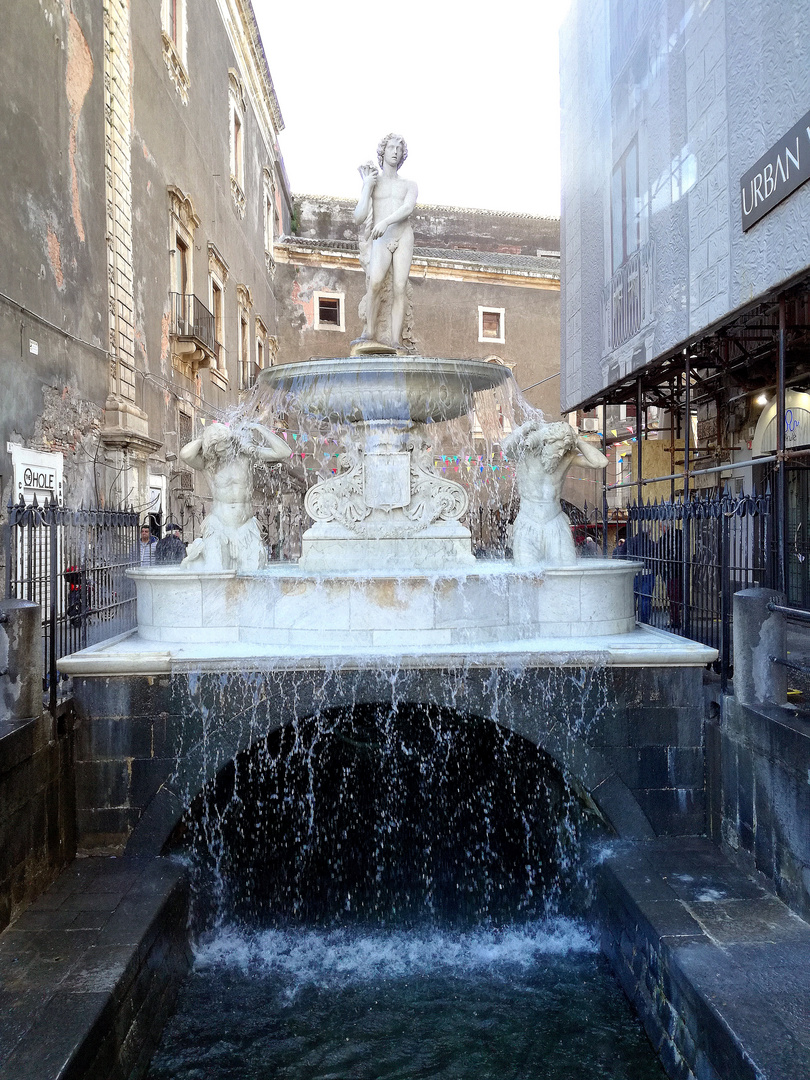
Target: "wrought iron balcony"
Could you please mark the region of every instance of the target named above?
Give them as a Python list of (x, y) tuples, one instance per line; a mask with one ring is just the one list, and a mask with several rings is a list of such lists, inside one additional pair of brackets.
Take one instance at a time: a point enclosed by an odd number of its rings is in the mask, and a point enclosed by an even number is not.
[(215, 335), (215, 318), (198, 297), (192, 294), (170, 293), (170, 333), (177, 339), (190, 342), (203, 351), (208, 361), (218, 355), (218, 346)]

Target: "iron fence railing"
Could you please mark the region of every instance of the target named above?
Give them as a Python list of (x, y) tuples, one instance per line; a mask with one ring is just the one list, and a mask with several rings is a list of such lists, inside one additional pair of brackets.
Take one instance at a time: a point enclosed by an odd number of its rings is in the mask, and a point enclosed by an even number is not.
[(715, 647), (720, 653), (718, 664), (724, 683), (732, 671), (732, 597), (737, 590), (758, 586), (773, 587), (774, 579), (771, 492), (734, 495), (727, 491), (702, 493), (660, 502), (630, 503), (627, 508), (627, 534), (624, 548), (613, 553), (644, 562), (644, 569), (634, 577), (637, 619)]
[(35, 497), (31, 504), (21, 501), (8, 507), (5, 560), (5, 596), (37, 602), (41, 610), (44, 659), (44, 689), (48, 692), (50, 709), (54, 710), (64, 686), (56, 667), (58, 658), (136, 627), (135, 585), (126, 575), (126, 570), (139, 561), (139, 516), (133, 510), (71, 509), (55, 504), (38, 505)]

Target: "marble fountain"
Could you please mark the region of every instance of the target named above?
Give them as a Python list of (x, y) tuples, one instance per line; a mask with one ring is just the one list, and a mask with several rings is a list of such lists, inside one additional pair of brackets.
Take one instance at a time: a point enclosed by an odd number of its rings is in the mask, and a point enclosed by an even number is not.
[[(474, 655), (524, 657), (553, 664), (700, 664), (714, 658), (704, 647), (635, 623), (632, 587), (636, 563), (576, 558), (569, 524), (559, 505), (563, 480), (571, 463), (602, 469), (608, 461), (566, 424), (547, 424), (521, 400), (508, 367), (495, 363), (416, 356), (412, 343), (409, 274), (414, 240), (409, 218), (416, 201), (416, 184), (397, 175), (408, 149), (400, 136), (388, 135), (378, 148), (379, 171), (371, 161), (360, 167), (363, 188), (354, 217), (361, 229), (359, 249), (368, 287), (359, 311), (365, 326), (349, 357), (279, 365), (262, 372), (253, 397), (228, 426), (215, 422), (180, 452), (187, 465), (205, 471), (214, 498), (202, 532), (179, 567), (131, 570), (137, 589), (137, 632), (62, 660), (63, 671), (73, 674), (171, 671), (176, 663), (204, 667), (306, 663), (306, 658), (356, 658), (366, 663), (383, 654), (396, 663), (434, 666), (444, 655), (466, 663)], [(514, 560), (474, 559), (470, 531), (460, 522), (469, 508), (468, 488), (436, 472), (433, 449), (437, 434), (461, 423), (510, 409), (519, 402), (499, 440), (514, 465), (521, 505), (514, 527)], [(341, 441), (341, 467), (308, 488), (304, 508), (313, 522), (304, 535), (299, 562), (268, 564), (253, 508), (253, 467), (290, 458), (290, 446), (272, 428), (293, 432), (305, 423), (331, 425)]]
[[(183, 452), (188, 463), (205, 470), (214, 492), (213, 528), (192, 546), (183, 565), (130, 570), (137, 588), (138, 631), (65, 659), (62, 668), (76, 675), (169, 671), (177, 664), (207, 668), (352, 660), (370, 663), (376, 655), (411, 667), (454, 659), (561, 664), (692, 665), (712, 659), (702, 646), (634, 622), (633, 579), (638, 565), (627, 561), (576, 558), (568, 522), (558, 505), (562, 477), (574, 459), (599, 469), (601, 455), (590, 447), (591, 461), (581, 459), (583, 442), (568, 425), (531, 420), (517, 427), (504, 446), (518, 459), (517, 476), (522, 505), (515, 526), (515, 559), (482, 560), (473, 557), (470, 531), (460, 521), (469, 507), (466, 487), (435, 472), (430, 442), (432, 428), (473, 412), (477, 400), (512, 381), (509, 368), (481, 361), (398, 356), (390, 353), (280, 365), (262, 372), (257, 393), (262, 417), (296, 414), (335, 425), (344, 432), (343, 470), (309, 487), (304, 506), (313, 523), (303, 536), (299, 562), (266, 564), (252, 509), (251, 467), (289, 457), (289, 445), (257, 420), (213, 425)], [(550, 467), (543, 457), (543, 434), (563, 435), (562, 463)]]

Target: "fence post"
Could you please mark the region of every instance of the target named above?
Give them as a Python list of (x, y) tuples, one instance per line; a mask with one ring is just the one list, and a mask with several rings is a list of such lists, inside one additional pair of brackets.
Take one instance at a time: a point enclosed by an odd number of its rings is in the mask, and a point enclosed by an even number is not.
[(752, 705), (769, 704), (783, 704), (786, 699), (787, 685), (787, 673), (785, 667), (772, 663), (770, 656), (785, 657), (786, 643), (786, 620), (782, 614), (768, 611), (768, 603), (785, 604), (784, 594), (768, 589), (747, 589), (734, 594), (734, 693), (739, 703)]
[(730, 516), (726, 509), (725, 504), (727, 500), (723, 498), (720, 505), (721, 523), (721, 563), (720, 570), (721, 580), (720, 584), (721, 592), (721, 646), (720, 651), (721, 673), (721, 690), (725, 694), (728, 684), (730, 657), (731, 605), (730, 558)]
[(7, 599), (11, 596), (12, 564), (11, 562), (12, 550), (12, 545), (14, 506), (10, 497), (7, 509), (8, 511), (8, 519), (6, 527), (5, 542), (5, 554), (6, 558), (5, 567), (5, 585), (4, 594)]
[(56, 639), (58, 608), (57, 601), (59, 576), (57, 570), (57, 538), (56, 516), (53, 506), (48, 506), (43, 517), (43, 521), (47, 521), (47, 526), (49, 530), (49, 612), (48, 641), (49, 647), (48, 668), (49, 710), (53, 718), (56, 714), (57, 698), (57, 646)]

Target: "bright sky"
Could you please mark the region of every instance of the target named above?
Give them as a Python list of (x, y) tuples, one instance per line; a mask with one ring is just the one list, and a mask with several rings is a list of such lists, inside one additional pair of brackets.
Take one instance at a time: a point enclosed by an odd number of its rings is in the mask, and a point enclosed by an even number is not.
[(410, 152), (402, 172), (419, 184), (419, 202), (559, 215), (559, 137), (558, 28), (570, 0), (409, 0), (397, 3), (384, 0), (313, 0), (301, 5), (252, 0), (286, 127), (279, 140), (293, 192), (351, 197), (360, 193), (359, 164), (376, 157), (377, 142), (390, 130), (404, 135)]

